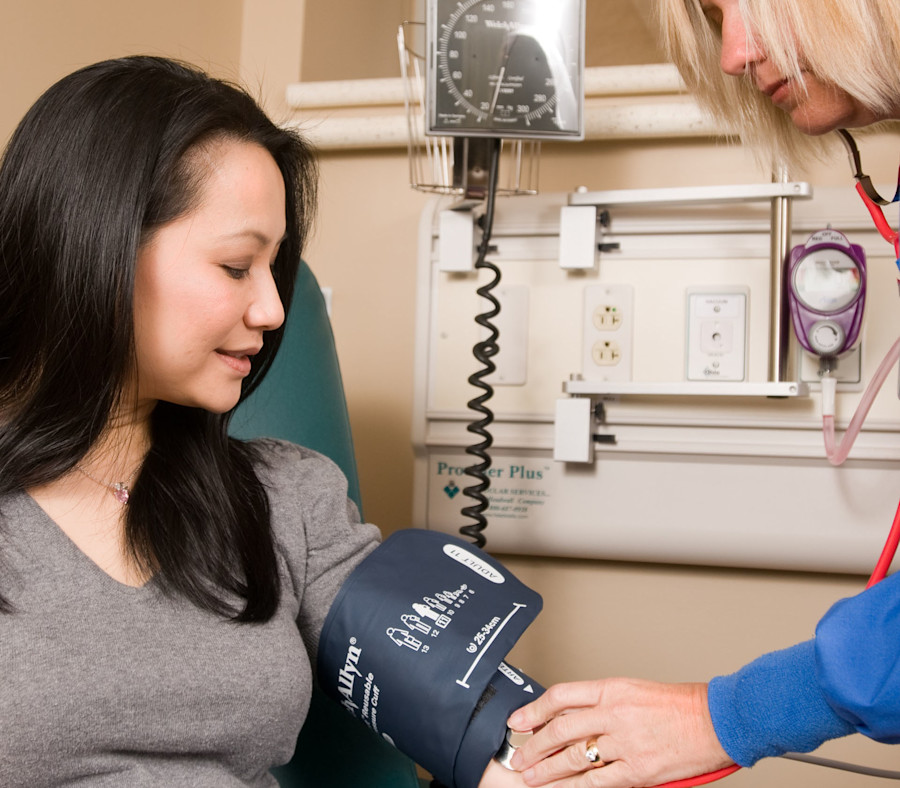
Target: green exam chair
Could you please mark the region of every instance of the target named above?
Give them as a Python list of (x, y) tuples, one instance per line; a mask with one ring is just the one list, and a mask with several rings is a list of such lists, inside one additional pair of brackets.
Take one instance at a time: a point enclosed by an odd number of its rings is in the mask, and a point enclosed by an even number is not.
[[(321, 291), (313, 274), (305, 262), (301, 262), (283, 342), (276, 360), (263, 383), (233, 416), (231, 433), (242, 438), (262, 436), (286, 439), (326, 454), (339, 465), (348, 479), (350, 496), (361, 509), (358, 478), (346, 402), (330, 323)], [(290, 763), (272, 771), (282, 788), (420, 788), (414, 763), (315, 688), (308, 717), (299, 737), (294, 756)]]

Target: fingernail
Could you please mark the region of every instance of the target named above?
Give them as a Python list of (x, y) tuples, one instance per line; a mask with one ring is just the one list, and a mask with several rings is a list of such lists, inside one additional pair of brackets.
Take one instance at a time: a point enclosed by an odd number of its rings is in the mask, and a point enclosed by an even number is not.
[(523, 720), (523, 715), (518, 712), (514, 712), (509, 718), (507, 722), (508, 727), (515, 730), (519, 730), (518, 726), (522, 724)]
[(522, 773), (523, 780), (527, 783), (534, 779), (535, 775), (535, 771), (533, 769), (529, 769)]
[(516, 751), (510, 760), (510, 764), (514, 770), (519, 770), (521, 767), (524, 759), (522, 755), (517, 751)]

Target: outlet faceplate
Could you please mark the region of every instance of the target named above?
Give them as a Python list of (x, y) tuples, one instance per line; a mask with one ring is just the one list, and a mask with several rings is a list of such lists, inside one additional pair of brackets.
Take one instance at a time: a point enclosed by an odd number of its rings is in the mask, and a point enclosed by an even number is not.
[(584, 293), (584, 317), (582, 375), (586, 380), (609, 381), (630, 381), (632, 377), (633, 329), (633, 286), (626, 284), (601, 284), (586, 287)]
[(749, 288), (723, 288), (714, 290), (704, 289), (688, 289), (687, 296), (686, 378), (690, 381), (742, 381), (746, 379), (747, 337), (747, 324)]

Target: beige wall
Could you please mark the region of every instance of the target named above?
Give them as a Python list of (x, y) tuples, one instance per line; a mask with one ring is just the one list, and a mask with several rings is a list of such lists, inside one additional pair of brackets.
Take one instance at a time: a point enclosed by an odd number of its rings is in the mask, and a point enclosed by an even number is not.
[(301, 65), (304, 81), (320, 81), (388, 77), (397, 76), (396, 31), (400, 21), (414, 19), (416, 14), (416, 0), (379, 0), (375, 2), (361, 3), (356, 0), (306, 0), (305, 29)]
[(239, 70), (242, 0), (154, 0), (150, 2), (124, 2), (110, 0), (0, 0), (0, 141), (5, 143), (18, 121), (40, 93), (56, 80), (79, 67), (102, 59), (130, 54), (157, 54), (185, 59), (224, 77), (237, 78)]
[[(375, 3), (356, 0), (306, 0), (305, 31), (301, 64), (304, 81), (317, 81), (393, 77), (398, 75), (397, 54), (394, 42), (399, 21), (423, 20), (424, 4), (421, 0), (379, 0)], [(664, 61), (655, 27), (651, 19), (651, 0), (586, 0), (586, 37), (592, 44), (585, 54), (586, 66), (626, 65)]]
[[(544, 595), (545, 611), (514, 652), (514, 662), (543, 683), (621, 673), (668, 680), (696, 680), (734, 669), (757, 654), (810, 637), (815, 622), (833, 600), (859, 588), (860, 578), (510, 557), (509, 566)], [(417, 225), (427, 197), (408, 188), (405, 150), (324, 153), (322, 157), (322, 197), (317, 232), (306, 255), (323, 284), (334, 289), (334, 324), (353, 421), (366, 515), (388, 532), (411, 524), (412, 474), (411, 426), (415, 273)], [(341, 29), (317, 30), (327, 0), (309, 0), (305, 18), (303, 0), (163, 0), (146, 3), (111, 0), (0, 0), (0, 86), (0, 139), (5, 140), (24, 110), (48, 84), (73, 68), (104, 57), (139, 51), (183, 57), (228, 77), (238, 74), (258, 90), (274, 116), (284, 116), (283, 87), (322, 62), (301, 51), (301, 36), (329, 49), (341, 47)], [(765, 177), (745, 155), (719, 141), (547, 144), (541, 164), (543, 190), (569, 190), (582, 183), (594, 189), (732, 182)], [(729, 779), (729, 786), (834, 788), (859, 784), (859, 779), (786, 763), (769, 763)], [(897, 135), (868, 144), (867, 170), (888, 173), (896, 165)], [(855, 742), (856, 757), (898, 768), (897, 750)], [(844, 156), (816, 172), (821, 184), (840, 184), (848, 181)], [(344, 0), (346, 19), (360, 20), (374, 4), (369, 0)], [(366, 73), (366, 52), (342, 49), (341, 58), (363, 58), (365, 62), (346, 65), (359, 76), (391, 76)], [(620, 0), (613, 9), (645, 6), (644, 0)], [(629, 22), (645, 46), (648, 31)], [(594, 53), (588, 62), (610, 62)], [(602, 0), (590, 0), (590, 8), (598, 9)], [(829, 751), (849, 749), (844, 742)]]

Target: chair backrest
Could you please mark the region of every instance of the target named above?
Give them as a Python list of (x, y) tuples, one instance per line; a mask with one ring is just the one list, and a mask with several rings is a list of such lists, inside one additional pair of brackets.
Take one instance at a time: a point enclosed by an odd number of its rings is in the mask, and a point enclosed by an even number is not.
[[(360, 494), (349, 420), (333, 336), (322, 293), (314, 276), (305, 262), (301, 262), (283, 342), (272, 368), (258, 390), (236, 411), (230, 432), (238, 437), (247, 438), (262, 436), (286, 439), (321, 452), (335, 461), (347, 476), (351, 498), (360, 506)], [(316, 689), (308, 716), (299, 738), (294, 756), (290, 763), (272, 771), (283, 788), (419, 788), (419, 783), (413, 763)]]
[(282, 346), (266, 377), (250, 398), (241, 405), (232, 419), (231, 433), (237, 437), (248, 438), (264, 436), (285, 439), (323, 453), (337, 463), (348, 479), (350, 496), (360, 508), (360, 493), (350, 424), (333, 335), (323, 296), (315, 277), (305, 262), (301, 262), (297, 276), (292, 306), (287, 318)]

